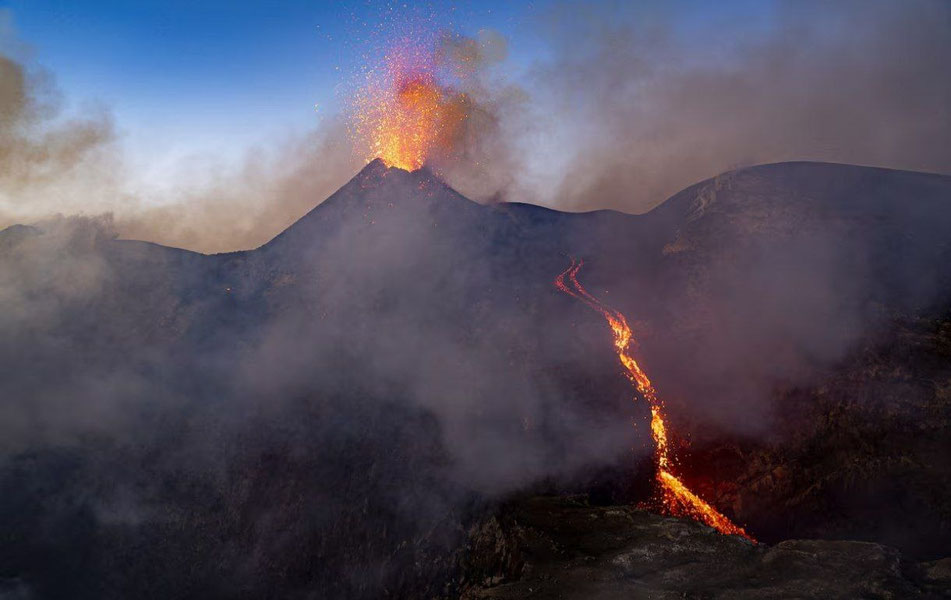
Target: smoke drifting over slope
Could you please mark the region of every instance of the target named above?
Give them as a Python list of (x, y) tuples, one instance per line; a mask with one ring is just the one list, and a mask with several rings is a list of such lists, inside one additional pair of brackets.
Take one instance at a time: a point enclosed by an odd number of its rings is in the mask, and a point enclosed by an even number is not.
[[(331, 589), (337, 597), (379, 597), (383, 588), (416, 598), (425, 582), (444, 582), (471, 506), (541, 482), (570, 487), (605, 479), (616, 484), (651, 448), (643, 403), (633, 402), (602, 319), (552, 287), (552, 274), (564, 268), (567, 255), (584, 255), (592, 269), (583, 276), (589, 289), (634, 317), (642, 352), (675, 418), (703, 422), (702, 432), (768, 430), (775, 384), (808, 381), (817, 368), (837, 360), (876, 322), (867, 311), (929, 309), (949, 292), (950, 177), (822, 164), (780, 164), (746, 170), (683, 192), (649, 216), (627, 216), (608, 212), (572, 216), (526, 205), (483, 206), (467, 201), (425, 171), (385, 170), (379, 161), (367, 166), (352, 182), (258, 251), (206, 256), (140, 242), (113, 240), (109, 220), (63, 219), (0, 233), (0, 361), (13, 375), (1, 379), (0, 530), (13, 532), (0, 543), (0, 590), (22, 584), (43, 598), (177, 596), (196, 588), (209, 597), (259, 597)], [(622, 484), (637, 487), (629, 471)]]
[[(266, 592), (288, 597), (318, 590), (336, 597), (420, 596), (420, 585), (444, 585), (467, 511), (475, 503), (550, 477), (561, 482), (589, 478), (588, 469), (632, 460), (631, 402), (624, 392), (602, 399), (565, 384), (590, 378), (589, 365), (611, 351), (580, 343), (555, 318), (563, 300), (551, 290), (547, 271), (563, 257), (552, 251), (549, 264), (533, 265), (504, 244), (515, 244), (509, 217), (463, 199), (424, 172), (386, 171), (377, 161), (345, 188), (258, 252), (208, 256), (137, 242), (113, 240), (108, 220), (67, 218), (0, 234), (0, 362), (12, 375), (1, 380), (0, 485), (11, 492), (0, 499), (0, 528), (12, 533), (0, 543), (0, 592), (20, 583), (41, 598), (177, 597), (200, 590), (205, 597), (261, 597)], [(524, 282), (511, 277), (519, 264), (532, 273)], [(612, 362), (604, 360), (600, 372), (615, 375)]]

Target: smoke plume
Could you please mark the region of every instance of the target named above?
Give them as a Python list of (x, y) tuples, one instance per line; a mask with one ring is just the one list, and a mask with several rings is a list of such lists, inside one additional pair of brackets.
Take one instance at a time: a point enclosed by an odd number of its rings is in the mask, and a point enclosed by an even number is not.
[(88, 212), (89, 208), (100, 210), (115, 202), (119, 183), (113, 175), (118, 157), (114, 146), (115, 134), (110, 116), (103, 108), (91, 107), (80, 116), (63, 115), (63, 103), (48, 73), (40, 69), (30, 68), (3, 53), (0, 44), (0, 223), (6, 224), (61, 213)]
[[(477, 143), (517, 147), (519, 152), (502, 155), (509, 174), (499, 192), (505, 199), (530, 201), (569, 211), (608, 208), (634, 213), (646, 211), (684, 187), (739, 166), (791, 160), (827, 161), (944, 173), (951, 172), (951, 151), (945, 141), (951, 137), (951, 82), (944, 72), (951, 61), (951, 6), (942, 1), (918, 0), (911, 2), (776, 2), (766, 22), (747, 23), (728, 3), (702, 9), (703, 23), (691, 4), (566, 3), (551, 11), (540, 33), (551, 53), (532, 68), (525, 87), (533, 92), (525, 114)], [(497, 113), (495, 118), (511, 120), (511, 113)]]

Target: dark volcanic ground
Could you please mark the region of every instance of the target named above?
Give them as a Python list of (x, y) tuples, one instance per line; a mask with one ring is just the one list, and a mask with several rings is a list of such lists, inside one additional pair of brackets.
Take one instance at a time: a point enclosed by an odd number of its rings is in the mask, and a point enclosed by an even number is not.
[(599, 503), (644, 501), (651, 476), (645, 406), (632, 400), (601, 319), (550, 284), (572, 255), (585, 259), (584, 285), (628, 316), (640, 338), (638, 352), (668, 405), (686, 479), (706, 497), (766, 541), (812, 536), (893, 544), (914, 562), (949, 556), (948, 317), (951, 294), (951, 177), (839, 165), (790, 163), (743, 169), (691, 187), (646, 215), (561, 213), (527, 205), (477, 205), (455, 193), (427, 171), (408, 173), (375, 164), (259, 250), (211, 256), (114, 238), (104, 219), (76, 218), (0, 231), (0, 533), (0, 598), (201, 598), (426, 597), (458, 594), (468, 529), (491, 515), (498, 501), (526, 490), (592, 492)]
[(709, 490), (707, 497), (716, 498), (718, 505), (731, 507), (738, 518), (756, 528), (762, 539), (777, 540), (792, 536), (877, 541), (902, 548), (923, 559), (947, 556), (951, 547), (951, 466), (946, 459), (951, 453), (951, 314), (941, 318), (897, 318), (885, 329), (809, 384), (776, 391), (776, 400), (780, 415), (773, 440), (718, 440), (693, 448), (690, 462), (698, 467), (711, 462), (723, 466), (731, 485)]
[(638, 599), (765, 599), (942, 598), (951, 593), (951, 558), (919, 563), (909, 560), (893, 548), (863, 541), (787, 540), (774, 546), (754, 545), (737, 536), (724, 536), (695, 522), (669, 518), (623, 506), (591, 506), (584, 497), (533, 497), (516, 500), (503, 507), (498, 515), (475, 526), (468, 541), (463, 598), (468, 600), (485, 599), (591, 600)]

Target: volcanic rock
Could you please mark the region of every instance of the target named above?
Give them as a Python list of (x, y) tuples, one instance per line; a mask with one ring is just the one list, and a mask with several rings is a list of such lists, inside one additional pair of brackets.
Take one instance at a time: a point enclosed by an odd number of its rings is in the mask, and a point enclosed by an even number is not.
[(510, 503), (499, 514), (472, 529), (465, 560), (467, 583), (462, 599), (612, 600), (702, 598), (706, 599), (857, 598), (936, 598), (951, 595), (951, 580), (946, 572), (949, 559), (927, 563), (908, 562), (895, 548), (867, 542), (811, 540), (787, 540), (774, 545), (755, 544), (736, 536), (724, 536), (696, 522), (664, 517), (626, 506), (590, 506), (584, 498), (532, 497)]

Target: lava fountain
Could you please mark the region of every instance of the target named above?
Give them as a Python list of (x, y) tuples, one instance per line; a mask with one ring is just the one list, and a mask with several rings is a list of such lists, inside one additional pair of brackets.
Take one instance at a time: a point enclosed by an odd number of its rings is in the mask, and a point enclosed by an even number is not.
[(388, 167), (396, 167), (411, 171), (421, 168), (428, 158), (449, 153), (467, 117), (469, 100), (466, 94), (456, 91), (444, 81), (445, 77), (438, 68), (435, 49), (404, 40), (392, 48), (384, 57), (383, 68), (368, 72), (366, 84), (354, 95), (350, 128), (351, 136), (358, 147), (365, 148), (367, 161), (380, 157)]
[(704, 523), (724, 534), (734, 534), (755, 541), (743, 528), (737, 525), (690, 490), (672, 471), (672, 462), (662, 402), (648, 376), (629, 351), (633, 338), (633, 332), (623, 314), (606, 306), (588, 292), (577, 279), (577, 275), (583, 265), (583, 261), (572, 259), (571, 266), (557, 277), (554, 283), (559, 290), (581, 301), (604, 317), (613, 332), (615, 350), (628, 378), (649, 404), (651, 412), (651, 431), (655, 446), (655, 456), (657, 467), (657, 482), (661, 491), (663, 510), (670, 515), (688, 517)]

